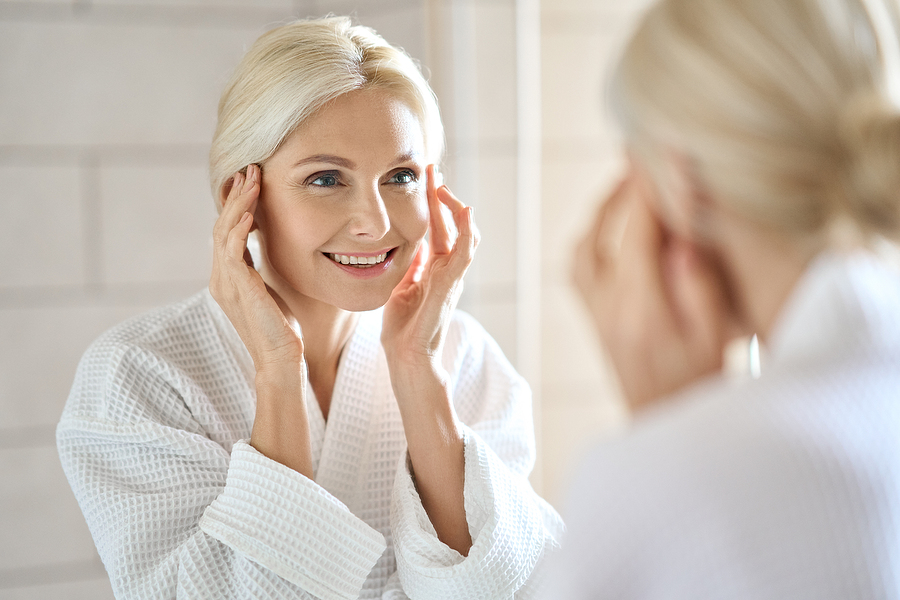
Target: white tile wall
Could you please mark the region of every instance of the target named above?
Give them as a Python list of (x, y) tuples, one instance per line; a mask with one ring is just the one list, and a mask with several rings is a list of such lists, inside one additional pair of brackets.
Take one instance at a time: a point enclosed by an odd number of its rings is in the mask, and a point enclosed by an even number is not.
[(208, 280), (212, 262), (212, 229), (217, 215), (209, 188), (206, 165), (191, 165), (182, 167), (155, 168), (139, 167), (107, 168), (102, 170), (100, 184), (103, 262), (105, 278), (110, 283), (163, 282), (177, 280), (196, 281), (199, 289)]
[(3, 217), (3, 227), (7, 234), (0, 236), (0, 255), (8, 258), (0, 262), (0, 283), (3, 287), (20, 286), (43, 286), (80, 285), (84, 283), (84, 252), (85, 232), (82, 220), (81, 179), (79, 169), (71, 167), (13, 165), (0, 167), (0, 180), (5, 182), (0, 199)]
[(0, 502), (4, 507), (0, 522), (0, 538), (6, 541), (0, 545), (0, 564), (5, 572), (43, 565), (63, 565), (69, 563), (90, 563), (95, 555), (89, 532), (63, 474), (54, 446), (0, 449), (0, 479), (5, 482), (15, 482), (15, 486), (4, 485), (0, 492)]
[(102, 23), (89, 18), (83, 23), (78, 19), (55, 22), (0, 22), (0, 56), (9, 57), (0, 63), (4, 110), (0, 112), (0, 137), (4, 144), (60, 144), (64, 145), (209, 143), (215, 124), (215, 108), (222, 85), (246, 46), (263, 31), (264, 21), (250, 23), (242, 29), (173, 27)]

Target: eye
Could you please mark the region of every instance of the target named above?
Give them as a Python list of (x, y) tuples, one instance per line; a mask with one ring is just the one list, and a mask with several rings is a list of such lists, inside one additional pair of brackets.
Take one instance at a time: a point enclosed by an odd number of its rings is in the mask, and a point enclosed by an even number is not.
[(308, 181), (309, 185), (320, 187), (333, 187), (339, 185), (338, 174), (331, 172), (327, 173), (319, 173), (312, 176)]
[(406, 169), (397, 172), (390, 178), (389, 183), (392, 183), (404, 185), (416, 182), (417, 180), (416, 174), (411, 170)]

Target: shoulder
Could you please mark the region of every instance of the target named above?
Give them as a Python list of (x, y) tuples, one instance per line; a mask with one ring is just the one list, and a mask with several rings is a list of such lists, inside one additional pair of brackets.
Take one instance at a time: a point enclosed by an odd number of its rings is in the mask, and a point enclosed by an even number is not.
[(497, 342), (473, 316), (461, 310), (455, 310), (452, 316), (445, 343), (445, 354), (453, 356), (465, 354), (484, 360), (498, 361), (510, 364)]
[(139, 403), (146, 399), (150, 405), (161, 398), (177, 396), (186, 385), (192, 371), (221, 357), (226, 351), (226, 344), (208, 292), (204, 290), (187, 299), (133, 317), (106, 331), (91, 344), (80, 361), (64, 416), (75, 413), (119, 420), (109, 413), (130, 403)]
[(528, 386), (515, 369), (496, 341), (474, 317), (464, 311), (455, 310), (451, 320), (444, 345), (444, 365), (456, 379), (472, 377), (503, 380), (511, 384)]
[[(862, 553), (869, 543), (859, 537), (868, 522), (887, 526), (890, 516), (882, 507), (900, 506), (898, 494), (878, 497), (885, 488), (884, 474), (900, 468), (900, 460), (886, 452), (900, 433), (897, 425), (887, 426), (860, 391), (848, 376), (842, 386), (835, 385), (841, 374), (793, 373), (768, 372), (762, 379), (739, 384), (720, 380), (692, 389), (646, 418), (642, 418), (624, 434), (595, 446), (580, 463), (564, 511), (574, 546), (591, 557), (591, 570), (608, 563), (608, 576), (614, 580), (616, 569), (651, 569), (674, 574), (724, 573), (742, 561), (763, 561), (800, 568), (801, 556), (820, 565), (840, 565), (840, 544), (854, 543)], [(767, 585), (776, 580), (776, 574), (761, 566), (757, 574)], [(868, 415), (858, 405), (869, 404)]]

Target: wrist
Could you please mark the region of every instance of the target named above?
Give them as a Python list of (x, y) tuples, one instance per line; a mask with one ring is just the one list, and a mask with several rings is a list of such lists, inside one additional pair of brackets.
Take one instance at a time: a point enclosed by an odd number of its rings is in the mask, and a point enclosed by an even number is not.
[(271, 362), (263, 365), (257, 369), (255, 377), (255, 383), (258, 390), (262, 387), (274, 391), (289, 389), (297, 390), (299, 386), (305, 386), (306, 380), (306, 368), (305, 361), (301, 361), (297, 362)]

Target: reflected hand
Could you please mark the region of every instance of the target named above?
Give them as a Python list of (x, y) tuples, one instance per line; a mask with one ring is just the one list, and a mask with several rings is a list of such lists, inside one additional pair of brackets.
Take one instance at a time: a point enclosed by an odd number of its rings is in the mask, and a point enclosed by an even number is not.
[(626, 400), (633, 409), (639, 409), (706, 376), (721, 371), (724, 349), (736, 327), (725, 283), (714, 263), (692, 242), (677, 238), (668, 231), (652, 208), (654, 194), (649, 184), (632, 168), (599, 209), (593, 226), (576, 248), (573, 276), (575, 284), (593, 319), (600, 337), (617, 372)]
[[(410, 462), (422, 504), (441, 541), (466, 556), (472, 544), (464, 507), (464, 437), (451, 400), (449, 378), (441, 363), (441, 350), (450, 319), (462, 291), (463, 277), (474, 256), (479, 236), (473, 221), (473, 209), (460, 201), (444, 186), (436, 187), (434, 165), (428, 165), (426, 192), (430, 215), (431, 248), (423, 241), (403, 280), (397, 285), (384, 308), (381, 340), (387, 357), (392, 385), (403, 422)], [(449, 208), (459, 233), (454, 242), (447, 227), (440, 204)]]

